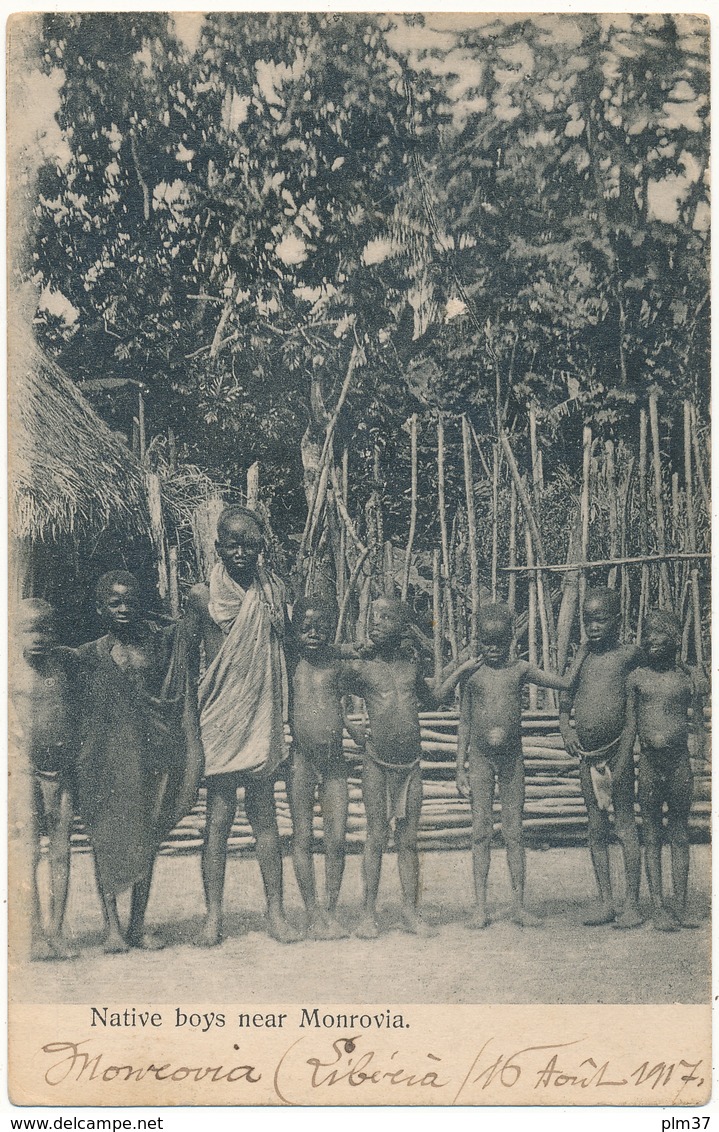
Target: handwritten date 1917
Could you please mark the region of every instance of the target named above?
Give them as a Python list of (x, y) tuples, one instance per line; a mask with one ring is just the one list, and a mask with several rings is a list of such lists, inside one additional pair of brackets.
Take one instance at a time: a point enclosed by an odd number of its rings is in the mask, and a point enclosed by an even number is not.
[(139, 1064), (110, 1062), (103, 1050), (89, 1048), (89, 1040), (52, 1042), (41, 1049), (51, 1060), (44, 1072), (45, 1083), (54, 1087), (71, 1082), (128, 1085), (127, 1103), (131, 1103), (131, 1084), (147, 1078), (172, 1085), (205, 1083), (221, 1087), (241, 1082), (246, 1085), (270, 1084), (276, 1101), (283, 1104), (340, 1103), (351, 1097), (360, 1103), (376, 1103), (370, 1099), (389, 1096), (424, 1097), (417, 1103), (468, 1104), (502, 1103), (500, 1098), (515, 1093), (550, 1094), (555, 1104), (579, 1095), (609, 1104), (625, 1096), (657, 1096), (656, 1103), (691, 1103), (706, 1079), (702, 1060), (612, 1062), (593, 1053), (587, 1039), (531, 1045), (505, 1053), (495, 1037), (488, 1038), (475, 1053), (445, 1053), (429, 1048), (400, 1049), (368, 1042), (366, 1034), (352, 1033), (330, 1042), (303, 1035), (286, 1048), (280, 1058), (264, 1064), (260, 1056), (244, 1062), (174, 1065), (167, 1061)]

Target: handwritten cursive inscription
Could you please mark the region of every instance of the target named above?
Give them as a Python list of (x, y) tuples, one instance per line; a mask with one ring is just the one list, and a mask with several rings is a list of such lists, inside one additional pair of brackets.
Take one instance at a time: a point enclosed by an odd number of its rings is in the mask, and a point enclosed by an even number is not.
[[(574, 1094), (586, 1104), (593, 1095), (599, 1103), (612, 1103), (618, 1098), (656, 1095), (656, 1103), (689, 1103), (706, 1081), (702, 1060), (612, 1061), (590, 1052), (587, 1038), (530, 1045), (505, 1052), (496, 1036), (489, 1037), (475, 1050), (460, 1049), (449, 1056), (425, 1047), (413, 1052), (394, 1047), (394, 1041), (382, 1049), (360, 1032), (334, 1039), (302, 1036), (286, 1048), (278, 1060), (260, 1068), (255, 1057), (242, 1064), (236, 1056), (214, 1064), (177, 1064), (163, 1060), (138, 1064), (116, 1060), (90, 1044), (92, 1039), (53, 1042), (43, 1046), (41, 1052), (51, 1059), (43, 1080), (53, 1088), (75, 1084), (127, 1084), (129, 1103), (132, 1084), (151, 1080), (170, 1086), (205, 1083), (218, 1087), (242, 1083), (245, 1087), (271, 1081), (275, 1097), (280, 1104), (341, 1103), (351, 1098), (361, 1103), (384, 1103), (390, 1096), (407, 1103), (476, 1104), (511, 1102), (513, 1091), (525, 1098), (542, 1093), (560, 1103)], [(215, 1093), (222, 1104), (222, 1088)], [(237, 1103), (237, 1094), (231, 1094), (231, 1103)]]
[(116, 1064), (109, 1062), (103, 1052), (93, 1053), (81, 1048), (88, 1045), (89, 1039), (81, 1042), (63, 1041), (50, 1043), (42, 1047), (44, 1053), (62, 1056), (45, 1071), (46, 1084), (56, 1087), (67, 1081), (99, 1081), (106, 1083), (142, 1081), (148, 1078), (163, 1082), (208, 1082), (213, 1084), (245, 1081), (249, 1084), (255, 1084), (261, 1080), (262, 1075), (254, 1065), (212, 1066), (174, 1066), (169, 1062), (159, 1065), (152, 1062), (146, 1065)]

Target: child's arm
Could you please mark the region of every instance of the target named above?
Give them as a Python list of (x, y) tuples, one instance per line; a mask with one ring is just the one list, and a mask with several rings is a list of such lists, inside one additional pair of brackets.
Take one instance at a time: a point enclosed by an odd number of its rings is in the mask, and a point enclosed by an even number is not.
[(471, 724), (471, 701), (472, 693), (471, 684), (466, 684), (461, 699), (457, 750), (456, 773), (457, 788), (460, 796), (466, 798), (470, 796), (470, 786), (468, 772), (466, 764), (469, 744)]
[(482, 665), (482, 660), (475, 658), (470, 658), (457, 666), (451, 674), (442, 681), (440, 677), (425, 677), (423, 682), (439, 705), (449, 698), (465, 674), (471, 675)]
[(619, 780), (633, 757), (637, 731), (636, 695), (637, 689), (636, 680), (633, 674), (630, 674), (627, 681), (627, 696), (625, 714), (625, 721), (621, 736), (616, 760), (612, 774), (615, 780)]
[(344, 696), (342, 702), (342, 708), (344, 727), (355, 744), (360, 750), (364, 750), (366, 743), (366, 727), (364, 721), (357, 722), (350, 719), (347, 705)]
[(582, 665), (587, 655), (587, 649), (584, 644), (579, 650), (574, 660), (565, 673), (568, 684), (566, 689), (560, 691), (559, 704), (559, 725), (566, 752), (577, 759), (581, 756), (581, 748), (575, 732), (570, 723), (570, 714), (576, 689), (578, 683)]
[(551, 670), (545, 669), (523, 662), (526, 666), (523, 673), (523, 683), (529, 683), (545, 687), (557, 689), (564, 692), (571, 692), (573, 685), (571, 669), (562, 676)]

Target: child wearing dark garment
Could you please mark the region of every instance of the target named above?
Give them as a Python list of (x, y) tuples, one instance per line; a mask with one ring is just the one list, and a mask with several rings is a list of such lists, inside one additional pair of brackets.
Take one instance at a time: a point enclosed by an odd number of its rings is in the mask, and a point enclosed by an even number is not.
[[(639, 796), (644, 844), (645, 867), (652, 906), (652, 923), (657, 930), (670, 931), (698, 926), (686, 911), (689, 869), (688, 819), (692, 800), (692, 772), (689, 755), (688, 708), (693, 707), (695, 729), (702, 743), (704, 739), (702, 700), (707, 690), (704, 678), (687, 669), (676, 659), (681, 637), (681, 626), (672, 613), (656, 611), (648, 616), (645, 625), (646, 666), (635, 668), (628, 677), (626, 716), (617, 762), (617, 775), (633, 772), (633, 755), (636, 736), (640, 744), (639, 769)], [(662, 869), (663, 807), (666, 802), (673, 888), (673, 903), (669, 908), (664, 900)]]
[[(17, 741), (32, 770), (32, 794), (30, 822), (33, 857), (31, 887), (31, 958), (36, 959), (69, 959), (76, 954), (61, 937), (67, 900), (70, 870), (70, 841), (73, 818), (73, 793), (77, 727), (76, 701), (72, 650), (58, 646), (55, 609), (42, 599), (26, 599), (19, 604), (18, 637), (10, 673), (10, 699)], [(40, 857), (39, 830), (44, 823), (48, 838), (50, 892), (47, 926), (43, 924), (37, 881), (37, 868)]]
[(483, 662), (468, 680), (462, 694), (457, 753), (457, 786), (461, 797), (471, 797), (473, 830), (473, 862), (476, 905), (467, 927), (484, 930), (490, 923), (487, 907), (487, 887), (493, 830), (493, 805), (496, 780), (499, 785), (503, 834), (512, 886), (512, 919), (521, 926), (537, 926), (541, 921), (526, 909), (524, 903), (525, 871), (525, 852), (522, 840), (522, 816), (525, 790), (521, 734), (521, 692), (526, 683), (561, 689), (569, 688), (569, 678), (539, 669), (525, 661), (510, 657), (513, 634), (513, 619), (510, 609), (498, 603), (481, 607), (479, 619), (480, 651)]
[[(588, 814), (590, 852), (599, 892), (600, 907), (585, 917), (584, 924), (590, 926), (613, 923), (616, 928), (627, 929), (639, 926), (643, 921), (638, 905), (641, 874), (641, 857), (634, 809), (635, 795), (634, 769), (631, 760), (619, 761), (619, 749), (625, 720), (629, 674), (643, 662), (645, 656), (639, 646), (621, 643), (619, 638), (620, 608), (618, 592), (608, 589), (590, 589), (585, 596), (583, 618), (586, 635), (586, 649), (571, 673), (571, 689), (560, 697), (560, 728), (566, 751), (579, 759), (580, 780)], [(614, 811), (614, 829), (622, 847), (626, 885), (624, 906), (617, 915), (611, 888), (609, 854), (610, 827), (608, 811), (610, 804)], [(574, 704), (575, 730), (571, 727), (569, 713)]]
[[(337, 919), (337, 906), (344, 868), (348, 799), (347, 766), (343, 752), (343, 731), (344, 727), (359, 746), (364, 745), (364, 729), (356, 726), (343, 711), (343, 697), (346, 691), (341, 651), (332, 644), (338, 613), (330, 600), (320, 596), (308, 596), (297, 601), (292, 610), (293, 649), (288, 649), (288, 662), (291, 672), (291, 725), (293, 749), (288, 786), (293, 825), (292, 856), (295, 873), (307, 914), (308, 933), (312, 938), (337, 939), (348, 934)], [(317, 896), (313, 858), (313, 819), (315, 796), (318, 785), (322, 814), (327, 908), (322, 907)]]

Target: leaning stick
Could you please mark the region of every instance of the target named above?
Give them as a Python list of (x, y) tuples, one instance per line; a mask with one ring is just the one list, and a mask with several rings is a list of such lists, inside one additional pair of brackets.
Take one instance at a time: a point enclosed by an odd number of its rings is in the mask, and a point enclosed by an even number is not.
[(538, 565), (543, 568), (546, 564), (546, 560), (541, 533), (535, 519), (530, 499), (520, 473), (506, 433), (502, 428), (499, 434), (500, 441), (517, 493), (535, 547)]
[(326, 466), (333, 435), (342, 409), (349, 391), (350, 384), (361, 353), (360, 348), (355, 344), (352, 349), (348, 367), (335, 408), (326, 427), (325, 438), (318, 462), (319, 473), (305, 525), (298, 553), (298, 561), (301, 562), (304, 558), (307, 546), (311, 543), (317, 523), (327, 484), (327, 473)]
[[(642, 556), (647, 557), (648, 551), (647, 486), (647, 416), (646, 411), (643, 407), (640, 412), (639, 447), (639, 506), (640, 514), (639, 518), (640, 548)], [(644, 617), (648, 606), (650, 578), (648, 565), (646, 560), (642, 566), (637, 632), (637, 644), (641, 643)]]
[[(347, 498), (346, 486), (341, 486), (338, 478), (337, 471), (333, 463), (331, 473), (334, 496), (338, 511), (342, 520), (343, 527), (349, 535), (357, 550), (361, 554), (366, 548), (357, 532), (355, 525), (348, 511), (346, 502)], [(343, 467), (343, 481), (345, 480), (344, 469)], [(345, 448), (345, 456), (347, 451)]]
[[(480, 602), (480, 595), (476, 539), (476, 523), (471, 442), (471, 438), (467, 419), (463, 415), (462, 422), (463, 454), (465, 489), (468, 525), (468, 544), (470, 560), (471, 610), (470, 637), (470, 653), (477, 656), (479, 635), (478, 628), (478, 621)], [(493, 580), (493, 597), (496, 597), (496, 559), (492, 558), (495, 569), (495, 576)]]
[[(693, 496), (691, 407), (689, 402), (684, 400), (684, 463), (687, 527), (689, 547), (691, 552), (696, 552), (696, 525)], [(698, 569), (694, 566), (690, 570), (696, 663), (701, 666), (703, 662), (703, 652), (701, 632), (701, 618)]]
[(458, 659), (458, 644), (456, 634), (450, 571), (449, 548), (446, 514), (444, 422), (442, 413), (438, 414), (437, 437), (438, 495), (443, 574), (446, 584), (446, 608), (448, 623), (448, 635), (453, 659)]
[(347, 587), (344, 593), (340, 609), (335, 637), (335, 645), (341, 642), (343, 633), (345, 620), (350, 598), (355, 588), (365, 562), (370, 552), (367, 546), (359, 556), (352, 571)]
[(416, 412), (410, 419), (411, 464), (411, 499), (410, 522), (407, 546), (405, 554), (405, 560), (401, 596), (403, 602), (407, 600), (413, 546), (416, 528), (417, 516), (418, 481), (418, 466), (417, 433), (418, 418)]
[[(536, 667), (537, 663), (536, 630), (537, 598), (537, 591), (536, 576), (533, 571), (529, 576), (528, 591), (528, 662)], [(534, 555), (531, 536), (528, 524), (524, 524), (525, 549), (528, 567), (534, 567)], [(529, 709), (537, 709), (537, 685), (529, 684)]]
[[(657, 546), (660, 555), (664, 555), (666, 548), (665, 521), (662, 491), (661, 459), (658, 420), (657, 397), (656, 393), (651, 393), (649, 397), (649, 416), (652, 441), (652, 457), (655, 501)], [(669, 605), (671, 596), (668, 569), (666, 562), (661, 562), (659, 568), (659, 599), (661, 607)]]
[[(583, 562), (588, 561), (590, 512), (590, 488), (592, 437), (592, 431), (590, 426), (585, 425), (583, 431), (583, 454), (582, 477), (582, 488), (580, 509), (581, 517), (581, 558)], [(584, 637), (583, 621), (582, 621), (584, 601), (586, 589), (586, 570), (582, 568), (579, 579), (579, 608), (582, 637)]]

